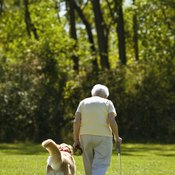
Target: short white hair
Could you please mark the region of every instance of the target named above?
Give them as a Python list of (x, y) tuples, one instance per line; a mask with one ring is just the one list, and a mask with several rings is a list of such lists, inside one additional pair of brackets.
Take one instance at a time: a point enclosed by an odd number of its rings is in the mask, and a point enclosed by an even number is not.
[(109, 92), (108, 88), (104, 85), (100, 84), (95, 84), (97, 85), (94, 85), (91, 91), (91, 95), (94, 96), (98, 96), (106, 98), (109, 96)]

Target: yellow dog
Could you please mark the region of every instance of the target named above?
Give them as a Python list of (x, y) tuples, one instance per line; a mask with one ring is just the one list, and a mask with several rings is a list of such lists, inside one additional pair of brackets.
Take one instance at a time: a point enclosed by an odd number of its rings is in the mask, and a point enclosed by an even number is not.
[(60, 144), (60, 145), (55, 143), (53, 140), (49, 139), (46, 140), (42, 142), (42, 146), (48, 151), (50, 155), (47, 160), (47, 171), (46, 175), (76, 175), (76, 168), (75, 161), (73, 157), (73, 149), (71, 145), (68, 145), (64, 143)]

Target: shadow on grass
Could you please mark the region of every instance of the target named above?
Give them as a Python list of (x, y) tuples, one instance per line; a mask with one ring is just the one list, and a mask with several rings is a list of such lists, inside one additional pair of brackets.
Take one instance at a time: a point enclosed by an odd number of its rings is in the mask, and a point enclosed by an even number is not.
[[(122, 145), (121, 146), (121, 154), (125, 156), (146, 156), (144, 155), (149, 156), (151, 154), (159, 156), (174, 157), (175, 157), (175, 146), (174, 144), (170, 145), (158, 144), (124, 144)], [(113, 154), (117, 154), (116, 148), (114, 146), (113, 153)]]
[(43, 147), (42, 149), (42, 146), (38, 144), (25, 143), (21, 143), (19, 144), (0, 144), (0, 154), (13, 155), (14, 153), (14, 155), (18, 154), (23, 155), (23, 154), (32, 155), (32, 154), (36, 155), (38, 154), (42, 154), (46, 153), (46, 151)]
[[(159, 156), (174, 157), (175, 157), (175, 145), (171, 144), (173, 145), (154, 144), (122, 144), (121, 147), (121, 154), (124, 156), (138, 156), (136, 157), (145, 156), (149, 156), (150, 154)], [(0, 144), (0, 156), (1, 154), (12, 155), (39, 155), (47, 153), (47, 152), (42, 146), (38, 144), (26, 143), (19, 143), (17, 144)], [(114, 146), (113, 153), (114, 155), (117, 154), (116, 148)]]

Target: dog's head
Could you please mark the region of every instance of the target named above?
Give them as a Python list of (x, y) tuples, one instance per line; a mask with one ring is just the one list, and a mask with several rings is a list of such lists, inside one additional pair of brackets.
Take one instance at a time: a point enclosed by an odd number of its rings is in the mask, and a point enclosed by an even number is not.
[(73, 154), (73, 147), (70, 145), (63, 143), (59, 145), (58, 144), (58, 149), (61, 151), (67, 152), (71, 154)]

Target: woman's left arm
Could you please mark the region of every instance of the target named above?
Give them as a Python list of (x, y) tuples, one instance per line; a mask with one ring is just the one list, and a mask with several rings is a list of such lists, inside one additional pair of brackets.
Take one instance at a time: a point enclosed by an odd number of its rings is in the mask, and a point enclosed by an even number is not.
[(119, 137), (118, 129), (118, 125), (115, 119), (115, 114), (112, 112), (110, 112), (108, 116), (108, 120), (111, 128), (114, 136), (114, 140), (119, 143), (123, 142), (122, 141), (122, 139), (123, 138)]

